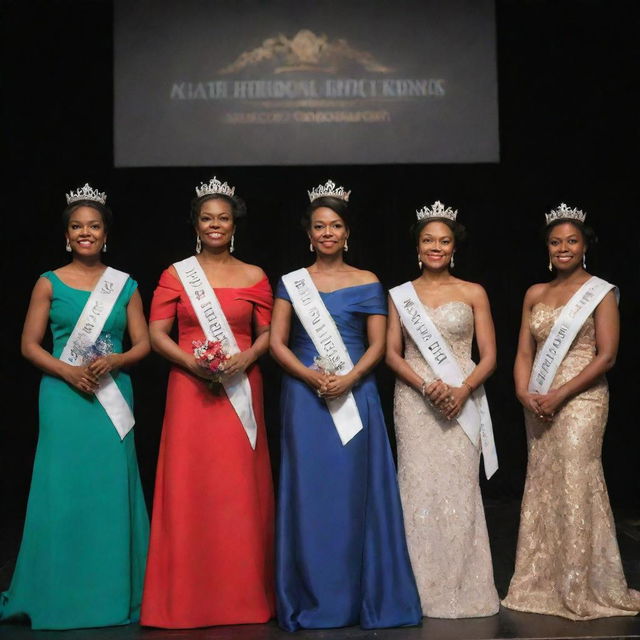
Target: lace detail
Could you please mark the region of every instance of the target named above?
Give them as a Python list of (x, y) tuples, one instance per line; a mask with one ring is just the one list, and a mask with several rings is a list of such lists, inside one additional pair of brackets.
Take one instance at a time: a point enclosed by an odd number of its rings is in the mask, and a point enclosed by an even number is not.
[[(564, 405), (551, 424), (542, 423), (531, 412), (525, 411), (528, 448), (528, 468), (522, 507), (515, 572), (504, 605), (517, 610), (561, 616), (576, 620), (585, 620), (608, 616), (635, 615), (640, 609), (640, 592), (628, 589), (622, 567), (601, 461), (602, 442), (608, 413), (608, 388), (604, 376), (593, 386)], [(552, 389), (579, 374), (595, 355), (595, 330), (593, 318), (588, 318), (580, 330), (558, 370)], [(539, 349), (545, 341), (561, 309), (539, 304), (532, 309), (530, 328)]]
[[(422, 603), (423, 614), (431, 617), (452, 618), (487, 616), (497, 613), (499, 604), (494, 584), (489, 543), (478, 478), (480, 454), (457, 423), (445, 420), (425, 402), (421, 395), (402, 382), (397, 380), (394, 403), (394, 413), (398, 447), (398, 475), (409, 551)], [(429, 311), (433, 321), (449, 343), (459, 364), (467, 375), (475, 366), (470, 357), (474, 325), (472, 308), (461, 302), (450, 302)], [(418, 374), (428, 381), (434, 379), (434, 374), (422, 357), (416, 345), (403, 329), (405, 344), (405, 359)]]

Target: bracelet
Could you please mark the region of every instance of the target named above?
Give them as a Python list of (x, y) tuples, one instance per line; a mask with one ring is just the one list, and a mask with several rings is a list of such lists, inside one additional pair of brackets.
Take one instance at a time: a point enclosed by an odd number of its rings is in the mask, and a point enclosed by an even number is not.
[(466, 380), (462, 382), (462, 385), (466, 386), (468, 389), (470, 394), (473, 394), (474, 390), (472, 386), (471, 386)]

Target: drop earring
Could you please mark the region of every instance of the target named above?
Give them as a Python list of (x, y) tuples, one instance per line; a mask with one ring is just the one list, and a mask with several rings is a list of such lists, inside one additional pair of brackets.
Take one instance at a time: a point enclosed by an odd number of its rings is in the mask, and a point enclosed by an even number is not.
[(309, 250), (310, 252), (314, 252), (314, 248), (311, 242), (309, 244)]
[(348, 252), (349, 250), (348, 244), (348, 240), (346, 238), (344, 246), (344, 252)]
[(551, 272), (553, 269), (551, 259), (549, 259), (548, 268), (549, 271)]
[(103, 245), (102, 250), (103, 253), (106, 253), (107, 251), (107, 244), (106, 241)]
[(419, 270), (422, 271), (423, 268), (423, 264), (421, 260), (419, 258), (418, 261)]
[(455, 265), (454, 256), (453, 252), (451, 257), (450, 264), (450, 268), (453, 269)]
[(231, 252), (229, 253), (233, 253), (235, 248), (234, 244), (235, 234), (233, 234), (231, 239), (229, 251)]
[(583, 253), (582, 261), (583, 269), (586, 269), (586, 253), (587, 252)]
[(69, 239), (67, 237), (66, 242), (66, 246), (65, 248), (66, 252), (72, 252)]
[(196, 254), (202, 253), (201, 252), (201, 239), (199, 235), (197, 237), (195, 250)]

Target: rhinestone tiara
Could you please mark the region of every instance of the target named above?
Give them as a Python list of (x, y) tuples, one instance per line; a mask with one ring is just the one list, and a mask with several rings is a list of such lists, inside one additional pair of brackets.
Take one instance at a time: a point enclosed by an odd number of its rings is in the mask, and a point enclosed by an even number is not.
[(586, 213), (576, 208), (570, 208), (565, 203), (561, 203), (560, 206), (546, 214), (545, 215), (547, 225), (554, 221), (564, 219), (573, 219), (584, 223), (586, 217)]
[(65, 194), (67, 203), (69, 205), (75, 202), (84, 200), (97, 202), (103, 205), (105, 204), (107, 197), (106, 193), (100, 192), (96, 189), (94, 189), (86, 182), (84, 186), (76, 191), (71, 190), (69, 194)]
[(455, 221), (458, 212), (450, 207), (445, 207), (445, 205), (439, 201), (436, 201), (430, 208), (425, 205), (422, 209), (416, 211), (417, 216), (417, 220), (422, 220), (428, 218), (447, 218), (453, 221)]
[(321, 184), (307, 193), (311, 202), (321, 197), (329, 196), (338, 198), (348, 202), (351, 191), (345, 191), (344, 186), (336, 187), (335, 183), (331, 180), (329, 180), (323, 185)]
[(195, 188), (197, 197), (202, 197), (207, 195), (220, 194), (232, 197), (235, 192), (235, 187), (228, 186), (227, 182), (222, 183), (214, 176), (208, 183), (202, 182), (200, 186)]

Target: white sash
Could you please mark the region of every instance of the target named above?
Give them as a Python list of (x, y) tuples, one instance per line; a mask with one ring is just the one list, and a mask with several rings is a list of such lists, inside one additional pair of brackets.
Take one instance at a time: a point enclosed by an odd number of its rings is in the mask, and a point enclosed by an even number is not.
[[(237, 342), (216, 295), (208, 281), (205, 274), (196, 258), (192, 256), (173, 265), (178, 274), (205, 336), (210, 341), (219, 341), (223, 343), (227, 354), (232, 355), (240, 352)], [(227, 378), (223, 376), (222, 381), (226, 394), (241, 422), (252, 448), (255, 449), (257, 437), (257, 425), (252, 404), (251, 386), (247, 376), (244, 372)]]
[[(407, 282), (390, 290), (390, 295), (398, 312), (400, 319), (425, 360), (436, 376), (450, 386), (461, 387), (465, 377), (449, 345), (442, 335), (422, 304), (412, 283)], [(498, 468), (498, 463), (489, 409), (484, 388), (481, 384), (471, 395), (472, 402), (465, 402), (456, 420), (476, 448), (481, 444), (486, 477), (490, 478)]]
[[(87, 348), (92, 346), (99, 337), (116, 301), (129, 277), (126, 273), (107, 267), (90, 295), (62, 352), (59, 359), (71, 365), (78, 366), (84, 364), (83, 355)], [(122, 440), (135, 424), (134, 416), (126, 400), (110, 374), (106, 374), (100, 377), (98, 386), (94, 393), (114, 425)]]
[(593, 275), (571, 298), (566, 304), (552, 328), (543, 346), (537, 353), (532, 369), (528, 390), (533, 393), (546, 394), (550, 389), (560, 364), (566, 355), (573, 341), (586, 320), (593, 312), (597, 306), (611, 289), (615, 289), (617, 300), (619, 296), (617, 287)]
[[(284, 275), (282, 279), (290, 298), (293, 307), (301, 323), (309, 336), (320, 356), (332, 361), (336, 371), (343, 375), (353, 370), (353, 364), (343, 340), (307, 269), (303, 268)], [(327, 406), (342, 444), (346, 445), (364, 427), (352, 392), (339, 398), (326, 400)]]

